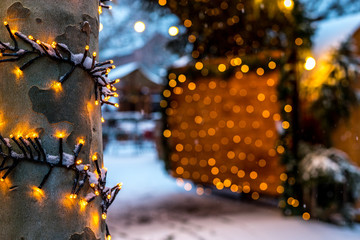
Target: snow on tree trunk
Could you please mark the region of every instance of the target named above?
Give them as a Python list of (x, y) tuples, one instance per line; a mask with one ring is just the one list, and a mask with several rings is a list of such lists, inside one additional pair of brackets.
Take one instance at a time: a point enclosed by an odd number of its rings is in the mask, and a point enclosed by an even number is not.
[[(58, 155), (59, 141), (55, 135), (59, 132), (64, 132), (64, 152), (71, 154), (75, 144), (82, 138), (86, 141), (79, 158), (87, 164), (95, 152), (102, 158), (102, 149), (100, 113), (100, 106), (95, 105), (94, 82), (84, 70), (77, 68), (60, 88), (53, 88), (54, 81), (72, 68), (69, 64), (58, 62), (42, 57), (22, 72), (18, 68), (32, 57), (26, 59), (15, 62), (0, 63), (0, 134), (8, 138), (11, 134), (24, 136), (34, 132), (38, 133), (47, 154)], [(42, 239), (62, 240), (67, 239), (104, 239), (105, 227), (101, 220), (101, 212), (99, 200), (89, 203), (85, 209), (79, 205), (79, 201), (69, 198), (73, 183), (75, 173), (64, 168), (55, 167), (47, 182), (41, 190), (36, 189), (48, 170), (48, 166), (30, 162), (22, 161), (4, 182), (0, 182), (0, 239), (5, 240), (21, 239), (25, 240)], [(33, 37), (47, 43), (57, 42), (66, 44), (73, 53), (83, 53), (85, 45), (89, 45), (91, 52), (98, 52), (98, 0), (2, 0), (0, 6), (0, 15), (2, 20), (7, 22), (12, 29)], [(12, 43), (5, 28), (0, 27), (0, 41)], [(89, 187), (85, 186), (79, 198), (89, 192)], [(19, 42), (20, 48), (29, 49), (29, 45)]]

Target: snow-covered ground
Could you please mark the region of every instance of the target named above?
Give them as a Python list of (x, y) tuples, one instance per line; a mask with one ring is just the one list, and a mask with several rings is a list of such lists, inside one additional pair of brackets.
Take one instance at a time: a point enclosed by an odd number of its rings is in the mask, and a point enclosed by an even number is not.
[[(360, 240), (360, 225), (356, 224), (353, 228), (341, 227), (313, 220), (305, 221), (297, 217), (284, 217), (277, 208), (266, 205), (248, 203), (237, 200), (209, 194), (198, 195), (193, 187), (189, 192), (179, 185), (186, 185), (168, 176), (164, 169), (162, 162), (158, 160), (154, 147), (151, 143), (146, 143), (140, 148), (129, 142), (110, 142), (105, 152), (105, 164), (109, 168), (108, 179), (108, 184), (113, 185), (120, 181), (124, 182), (124, 186), (117, 199), (109, 211), (108, 222), (113, 240), (255, 240), (259, 239), (294, 240), (304, 239), (309, 240), (335, 240), (339, 239), (354, 240)], [(188, 191), (190, 187), (188, 183), (185, 187)]]

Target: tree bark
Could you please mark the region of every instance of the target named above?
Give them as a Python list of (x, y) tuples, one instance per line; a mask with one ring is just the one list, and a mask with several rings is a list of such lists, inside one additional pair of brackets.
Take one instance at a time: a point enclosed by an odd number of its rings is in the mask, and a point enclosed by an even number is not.
[[(59, 141), (54, 134), (59, 131), (65, 132), (64, 143), (64, 152), (71, 154), (74, 146), (81, 138), (85, 139), (85, 144), (79, 157), (84, 163), (88, 163), (95, 152), (102, 158), (102, 145), (100, 113), (100, 106), (95, 105), (94, 83), (90, 76), (84, 70), (76, 68), (68, 80), (62, 84), (62, 90), (56, 92), (50, 86), (72, 67), (68, 64), (61, 63), (45, 58), (41, 58), (23, 71), (16, 70), (24, 61), (0, 63), (0, 131), (1, 135), (8, 138), (11, 134), (24, 136), (33, 132), (38, 133), (46, 152), (53, 155), (58, 155)], [(89, 203), (84, 210), (79, 204), (79, 199), (91, 190), (86, 185), (78, 198), (73, 200), (69, 198), (75, 176), (74, 172), (64, 168), (55, 167), (40, 195), (34, 190), (48, 170), (48, 166), (30, 162), (22, 161), (0, 186), (0, 240), (20, 240), (51, 239), (55, 240), (80, 239), (92, 240), (97, 239), (104, 239), (104, 233), (105, 227), (101, 219), (101, 212), (99, 200)], [(16, 30), (50, 44), (54, 41), (66, 44), (73, 53), (83, 53), (86, 45), (90, 45), (90, 52), (98, 51), (98, 0), (2, 0), (0, 6), (0, 15), (2, 20), (8, 22), (11, 29)], [(12, 43), (5, 27), (0, 27), (0, 41)], [(29, 49), (29, 46), (19, 41), (20, 47)], [(90, 23), (90, 31), (86, 22)]]

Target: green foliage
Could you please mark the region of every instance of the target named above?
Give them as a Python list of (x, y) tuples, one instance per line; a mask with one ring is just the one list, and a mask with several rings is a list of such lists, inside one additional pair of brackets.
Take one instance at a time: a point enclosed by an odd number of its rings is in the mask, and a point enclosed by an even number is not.
[[(214, 57), (237, 56), (253, 55), (266, 51), (278, 50), (285, 51), (294, 44), (294, 40), (299, 37), (303, 39), (304, 43), (303, 46), (307, 48), (310, 44), (309, 38), (313, 32), (310, 26), (310, 20), (304, 17), (302, 5), (296, 1), (294, 2), (293, 9), (286, 9), (281, 0), (253, 1), (193, 0), (168, 0), (166, 6), (171, 13), (175, 14), (186, 27), (183, 35), (176, 39), (176, 44), (169, 44), (175, 52), (184, 53), (184, 49), (189, 49), (195, 58), (200, 59)], [(195, 36), (197, 40), (192, 40), (185, 44), (179, 45), (179, 40), (188, 41), (188, 36)], [(144, 0), (147, 4), (152, 3), (154, 10), (157, 0)]]
[(319, 121), (323, 131), (326, 135), (324, 139), (329, 140), (323, 144), (329, 147), (331, 146), (330, 138), (331, 140), (331, 134), (333, 130), (337, 125), (341, 119), (345, 119), (349, 117), (351, 112), (351, 109), (358, 104), (355, 91), (354, 85), (359, 75), (358, 71), (360, 63), (359, 59), (354, 56), (351, 47), (351, 41), (349, 40), (342, 44), (333, 56), (333, 60), (331, 63), (334, 67), (329, 76), (328, 82), (321, 86), (318, 99), (311, 104), (310, 110), (313, 114), (315, 118)]

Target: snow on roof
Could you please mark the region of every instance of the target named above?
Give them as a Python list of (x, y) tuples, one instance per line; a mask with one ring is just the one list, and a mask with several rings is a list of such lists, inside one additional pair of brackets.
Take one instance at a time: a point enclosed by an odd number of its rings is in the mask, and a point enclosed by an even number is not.
[(180, 58), (176, 61), (173, 63), (172, 67), (179, 68), (187, 66), (192, 60), (191, 59), (189, 56), (186, 55)]
[(113, 70), (109, 73), (109, 77), (112, 79), (121, 78), (129, 74), (137, 69), (139, 69), (139, 63), (135, 62), (131, 62), (124, 65), (118, 66)]
[(337, 47), (343, 42), (348, 39), (351, 35), (355, 33), (356, 30), (360, 28), (360, 13), (356, 14), (350, 15), (347, 16), (333, 19), (324, 21), (319, 24), (313, 40), (314, 45), (312, 51), (315, 57), (318, 58), (332, 50), (332, 49)]
[(148, 78), (148, 79), (157, 84), (163, 84), (163, 79), (150, 71), (143, 67), (137, 62), (132, 62), (121, 66), (117, 66), (115, 69), (110, 72), (109, 77), (112, 79), (120, 78), (124, 77), (133, 72), (137, 70), (138, 70)]

